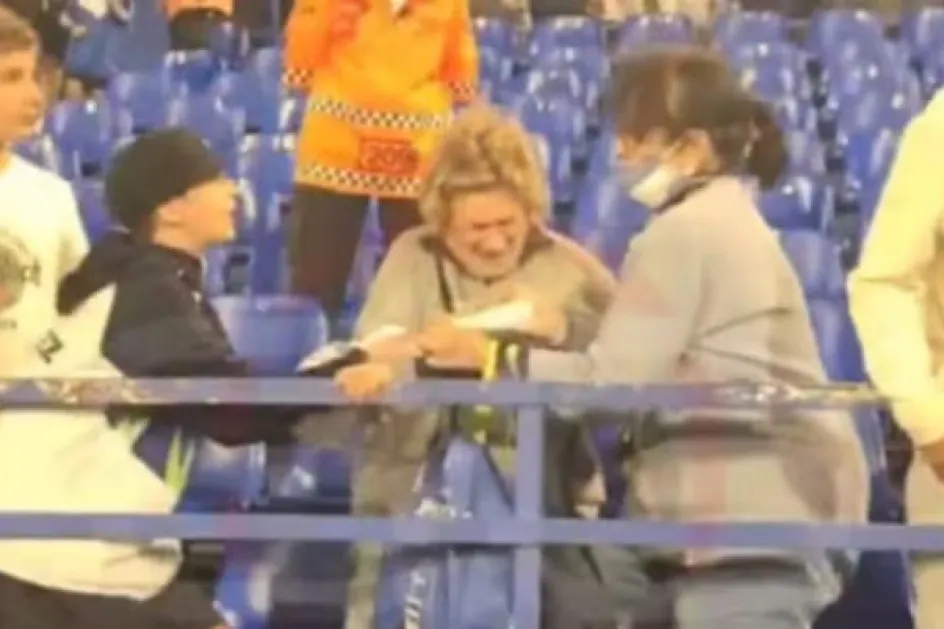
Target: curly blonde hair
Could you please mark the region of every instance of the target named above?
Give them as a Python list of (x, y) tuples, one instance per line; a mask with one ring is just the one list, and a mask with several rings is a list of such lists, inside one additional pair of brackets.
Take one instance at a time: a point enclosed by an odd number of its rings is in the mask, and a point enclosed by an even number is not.
[(544, 221), (550, 210), (550, 196), (544, 168), (538, 154), (536, 141), (515, 118), (494, 107), (485, 105), (475, 105), (461, 112), (441, 139), (432, 159), (429, 171), (419, 192), (418, 202), (421, 215), (426, 223), (441, 228), (449, 223), (453, 201), (462, 195), (486, 191), (503, 190), (518, 200), (529, 215)]

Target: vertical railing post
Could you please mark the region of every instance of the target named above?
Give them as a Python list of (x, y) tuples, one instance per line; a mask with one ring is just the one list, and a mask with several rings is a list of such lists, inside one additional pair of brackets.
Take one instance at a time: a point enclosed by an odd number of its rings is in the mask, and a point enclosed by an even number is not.
[[(518, 526), (538, 526), (540, 519), (544, 517), (544, 484), (545, 426), (544, 409), (538, 405), (521, 408), (518, 414), (515, 481), (515, 516)], [(540, 598), (541, 546), (522, 546), (515, 549), (514, 592), (514, 629), (540, 629)]]

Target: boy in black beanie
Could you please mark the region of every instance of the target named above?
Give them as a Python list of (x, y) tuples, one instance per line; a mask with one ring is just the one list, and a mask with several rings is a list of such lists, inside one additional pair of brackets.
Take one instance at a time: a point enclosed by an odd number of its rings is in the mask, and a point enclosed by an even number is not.
[[(245, 363), (234, 354), (216, 316), (201, 295), (201, 257), (208, 247), (233, 238), (234, 186), (199, 138), (176, 128), (140, 137), (117, 156), (106, 182), (107, 199), (116, 225), (60, 284), (57, 299), (60, 318), (35, 347), (26, 375), (104, 373), (106, 377), (239, 376), (249, 373)], [(108, 625), (176, 629), (225, 629), (226, 625), (201, 586), (183, 579), (186, 551), (173, 541), (132, 544), (103, 541), (57, 540), (55, 566), (51, 568), (49, 545), (19, 543), (0, 552), (0, 627), (42, 627), (46, 629), (97, 629)], [(119, 419), (145, 419), (148, 434), (182, 440), (185, 448), (193, 447), (193, 439), (208, 437), (228, 445), (285, 439), (293, 422), (241, 409), (176, 407), (139, 409), (130, 418), (111, 408), (107, 419), (98, 412), (48, 411), (52, 428), (16, 432), (16, 426), (28, 423), (16, 418), (2, 425), (7, 439), (14, 434), (17, 449), (4, 455), (16, 459), (15, 470), (31, 470), (30, 460), (45, 461), (28, 497), (7, 484), (0, 493), (6, 503), (31, 505), (37, 510), (74, 510), (164, 513), (173, 510), (179, 491), (134, 455), (131, 439), (112, 425)]]

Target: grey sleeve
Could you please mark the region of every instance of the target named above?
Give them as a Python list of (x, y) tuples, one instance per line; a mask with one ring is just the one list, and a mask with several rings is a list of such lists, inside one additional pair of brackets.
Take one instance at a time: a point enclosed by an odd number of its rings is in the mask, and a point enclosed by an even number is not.
[(680, 360), (691, 338), (702, 297), (702, 253), (686, 226), (669, 216), (652, 222), (648, 229), (634, 239), (624, 261), (613, 302), (603, 317), (598, 334), (585, 352), (569, 352), (534, 350), (529, 353), (527, 367), (530, 379), (538, 381), (582, 382), (604, 384), (630, 384), (672, 380), (676, 375)]

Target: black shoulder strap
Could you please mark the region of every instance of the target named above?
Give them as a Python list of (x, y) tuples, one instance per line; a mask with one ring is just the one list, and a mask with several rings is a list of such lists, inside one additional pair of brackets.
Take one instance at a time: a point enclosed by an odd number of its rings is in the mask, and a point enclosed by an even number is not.
[(672, 194), (668, 199), (655, 209), (654, 214), (656, 215), (663, 214), (669, 210), (679, 205), (690, 196), (705, 187), (711, 180), (711, 178), (698, 178), (690, 182)]
[(455, 314), (455, 305), (451, 290), (449, 288), (446, 276), (444, 262), (442, 253), (436, 251), (435, 256), (435, 260), (437, 279), (437, 286), (441, 305), (445, 313), (450, 314)]

